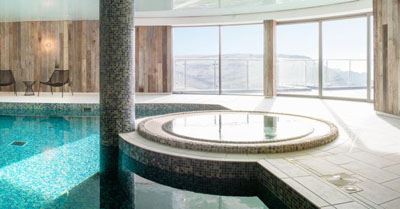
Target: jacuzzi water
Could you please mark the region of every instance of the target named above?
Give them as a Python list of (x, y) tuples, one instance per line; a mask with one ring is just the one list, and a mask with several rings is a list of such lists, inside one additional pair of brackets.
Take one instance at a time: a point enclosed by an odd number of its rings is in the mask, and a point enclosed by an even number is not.
[(209, 141), (222, 142), (234, 142), (238, 143), (243, 142), (261, 142), (259, 143), (282, 141), (299, 138), (309, 135), (314, 131), (313, 127), (308, 119), (286, 115), (263, 114), (257, 113), (235, 112), (213, 112), (179, 117), (171, 121), (166, 123), (163, 127), (164, 130), (172, 134), (182, 137)]
[[(100, 207), (99, 182), (99, 117), (36, 117), (0, 116), (0, 208), (14, 209), (47, 208), (66, 208), (77, 209), (81, 208), (94, 209)], [(134, 204), (136, 209), (219, 209), (224, 208), (247, 209), (267, 209), (266, 205), (257, 197), (234, 197), (204, 194), (181, 190), (155, 183), (133, 173), (134, 177)], [(15, 141), (19, 142), (20, 146), (12, 145)]]

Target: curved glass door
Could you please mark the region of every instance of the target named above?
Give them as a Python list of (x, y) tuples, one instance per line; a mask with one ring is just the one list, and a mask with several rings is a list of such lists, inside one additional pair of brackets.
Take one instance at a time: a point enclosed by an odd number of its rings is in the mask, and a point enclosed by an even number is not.
[(256, 24), (252, 25), (221, 26), (221, 71), (222, 93), (225, 94), (246, 94), (263, 95), (263, 71), (264, 29), (262, 24)]
[(368, 69), (367, 52), (367, 17), (362, 17), (360, 18), (356, 18), (326, 21), (322, 22), (323, 54), (323, 96), (330, 97), (339, 97), (348, 98), (367, 99), (367, 75)]
[(278, 94), (284, 94), (309, 95), (318, 95), (319, 84), (318, 80), (319, 56), (319, 26), (318, 22), (313, 22), (311, 23), (307, 23), (284, 25), (279, 25), (277, 28), (277, 72)]
[(173, 33), (173, 39), (174, 69), (173, 78), (174, 82), (173, 87), (174, 92), (198, 93), (205, 94), (219, 94), (219, 34), (219, 26), (214, 27), (182, 27), (174, 28)]

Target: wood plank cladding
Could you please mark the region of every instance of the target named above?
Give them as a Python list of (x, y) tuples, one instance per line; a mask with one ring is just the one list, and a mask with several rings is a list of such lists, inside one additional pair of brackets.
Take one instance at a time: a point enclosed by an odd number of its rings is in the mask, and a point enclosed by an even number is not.
[(138, 26), (136, 29), (136, 91), (140, 92), (152, 93), (171, 92), (172, 90), (172, 30), (171, 26)]
[(276, 70), (276, 21), (272, 20), (268, 20), (264, 21), (264, 40), (265, 44), (264, 49), (264, 96), (267, 97), (273, 97), (277, 95)]
[[(47, 21), (43, 22), (20, 22), (0, 23), (0, 68), (3, 70), (12, 69), (17, 81), (17, 89), (21, 92), (25, 91), (25, 87), (22, 82), (24, 80), (47, 81), (57, 64), (62, 69), (70, 69), (74, 92), (99, 92), (99, 21)], [(140, 26), (136, 28), (136, 91), (141, 92), (151, 92), (155, 93), (168, 92), (172, 92), (172, 28), (169, 26)], [(1, 91), (12, 91), (11, 87), (2, 87)], [(42, 86), (41, 91), (50, 91), (50, 87)], [(35, 85), (33, 90), (37, 91), (37, 85)], [(53, 89), (58, 91), (61, 89), (55, 88)]]
[(400, 34), (400, 0), (373, 0), (374, 14), (374, 46), (375, 90), (375, 109), (378, 111), (391, 114), (400, 115)]
[[(42, 22), (4, 22), (0, 23), (0, 68), (4, 70), (9, 69), (13, 70), (16, 78), (18, 91), (24, 91), (25, 88), (21, 81), (28, 80), (47, 81), (51, 75), (56, 65), (63, 69), (69, 69), (71, 73), (71, 77), (73, 84), (74, 92), (97, 92), (99, 89), (99, 21), (44, 21)], [(49, 87), (42, 86), (42, 91), (50, 91)], [(3, 87), (2, 91), (10, 91), (9, 87)], [(35, 85), (35, 92), (37, 89), (37, 85)]]

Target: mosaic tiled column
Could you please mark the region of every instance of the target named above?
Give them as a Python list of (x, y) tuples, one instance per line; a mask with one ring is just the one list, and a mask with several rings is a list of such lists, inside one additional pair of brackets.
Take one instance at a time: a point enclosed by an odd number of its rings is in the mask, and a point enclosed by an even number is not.
[(135, 49), (134, 10), (134, 0), (100, 0), (100, 121), (100, 138), (101, 142), (100, 159), (100, 168), (101, 204), (102, 208), (113, 208), (118, 207), (111, 202), (114, 197), (113, 190), (118, 190), (116, 183), (118, 182), (118, 134), (133, 131), (135, 126), (135, 109), (134, 105), (135, 73), (134, 68), (135, 58), (134, 53)]

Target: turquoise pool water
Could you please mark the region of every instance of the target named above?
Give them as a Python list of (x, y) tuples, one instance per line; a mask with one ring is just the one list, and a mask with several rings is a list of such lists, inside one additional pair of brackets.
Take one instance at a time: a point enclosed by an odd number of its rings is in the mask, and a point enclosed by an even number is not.
[[(99, 164), (98, 160), (99, 156), (99, 122), (97, 118), (93, 117), (79, 118), (81, 117), (30, 117), (0, 116), (0, 152), (2, 155), (0, 162), (0, 208), (40, 208), (66, 194), (75, 187), (96, 174), (99, 169)], [(19, 141), (27, 143), (23, 146), (15, 146), (11, 144), (15, 141)]]
[[(47, 208), (83, 208), (92, 209), (99, 208), (99, 178), (98, 174), (99, 168), (99, 117), (42, 117), (0, 116), (0, 208), (14, 209)], [(173, 188), (155, 183), (137, 175), (133, 171), (134, 179), (134, 204), (136, 209), (214, 209), (229, 208), (252, 209), (263, 209), (267, 208), (258, 197), (233, 197), (202, 194)], [(18, 142), (16, 146), (12, 144)]]

